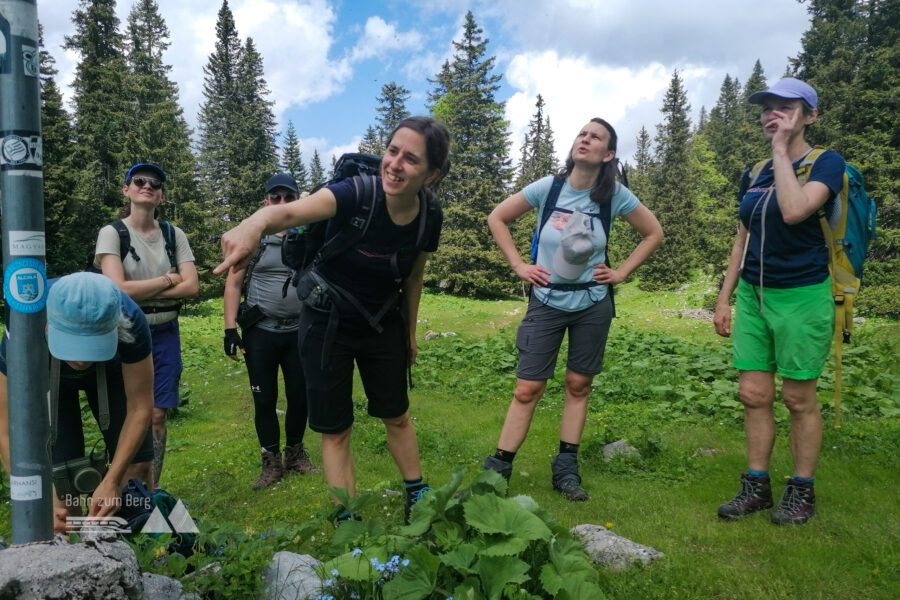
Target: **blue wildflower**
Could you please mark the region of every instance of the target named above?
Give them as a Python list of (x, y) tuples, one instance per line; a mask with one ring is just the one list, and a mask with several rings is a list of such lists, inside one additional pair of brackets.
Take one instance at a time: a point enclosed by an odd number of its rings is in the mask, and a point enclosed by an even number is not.
[(362, 550), (360, 548), (356, 548), (351, 552), (351, 556), (359, 556), (361, 553), (362, 555)]
[(331, 575), (335, 576), (339, 575), (339, 571), (337, 569), (333, 569), (330, 571)]
[(407, 567), (410, 563), (410, 560), (408, 559), (403, 559), (400, 564), (405, 567), (406, 565)]
[(323, 585), (327, 587), (328, 587), (332, 586), (334, 582), (333, 579), (329, 578), (329, 579), (324, 580)]

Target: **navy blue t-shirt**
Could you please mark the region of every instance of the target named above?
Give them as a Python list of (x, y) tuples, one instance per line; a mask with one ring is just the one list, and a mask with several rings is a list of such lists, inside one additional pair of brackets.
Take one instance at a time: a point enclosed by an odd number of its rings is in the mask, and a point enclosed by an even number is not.
[[(380, 177), (376, 177), (376, 199), (370, 224), (361, 240), (349, 250), (334, 256), (323, 262), (317, 269), (323, 277), (351, 293), (373, 314), (380, 310), (390, 296), (400, 288), (400, 284), (411, 272), (416, 256), (413, 252), (399, 253), (397, 266), (400, 277), (396, 277), (391, 259), (400, 249), (415, 247), (420, 221), (425, 215), (420, 214), (410, 223), (403, 225), (394, 224), (388, 213)], [(355, 187), (350, 179), (328, 186), (337, 200), (336, 214), (329, 224), (328, 238), (355, 214), (357, 204)], [(436, 215), (432, 213), (427, 218), (437, 217), (439, 223), (428, 225), (427, 231), (433, 232), (430, 238), (423, 240), (423, 251), (434, 252), (438, 246), (443, 213), (439, 210)], [(362, 316), (357, 314), (347, 315), (349, 321)], [(342, 313), (342, 328), (346, 322)]]
[[(151, 354), (152, 346), (150, 331), (144, 314), (135, 302), (126, 294), (119, 289), (122, 305), (122, 314), (130, 323), (128, 331), (134, 339), (130, 342), (119, 341), (116, 356), (111, 360), (129, 364), (139, 362)], [(0, 342), (0, 373), (7, 375), (7, 365), (6, 361), (8, 340), (10, 336), (9, 328), (7, 327)], [(94, 369), (77, 372), (69, 368), (64, 361), (61, 361), (61, 373), (63, 377), (86, 374)], [(48, 282), (48, 290), (59, 280), (51, 278)]]
[[(770, 161), (762, 171), (753, 187), (749, 189), (750, 181), (749, 170), (743, 174), (738, 194), (740, 219), (749, 232), (749, 243), (741, 276), (746, 282), (759, 286), (762, 273), (762, 286), (785, 289), (812, 285), (824, 281), (828, 275), (828, 251), (818, 216), (814, 213), (802, 222), (794, 225), (786, 224), (777, 201), (774, 176)], [(814, 163), (807, 181), (820, 181), (832, 191), (824, 206), (825, 213), (831, 218), (840, 211), (839, 193), (842, 187), (845, 161), (838, 153), (829, 150), (822, 153)], [(772, 193), (767, 203), (764, 197), (771, 187)], [(802, 162), (802, 158), (793, 164), (795, 171)], [(765, 218), (761, 219), (764, 205), (766, 209)]]

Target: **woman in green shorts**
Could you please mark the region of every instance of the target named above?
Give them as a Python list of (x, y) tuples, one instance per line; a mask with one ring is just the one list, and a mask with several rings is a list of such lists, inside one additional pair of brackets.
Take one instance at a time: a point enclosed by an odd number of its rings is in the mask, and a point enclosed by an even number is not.
[(812, 150), (804, 132), (818, 118), (816, 91), (805, 82), (785, 77), (769, 89), (751, 94), (749, 102), (762, 105), (761, 121), (764, 134), (771, 141), (772, 157), (757, 173), (745, 172), (738, 192), (740, 225), (716, 308), (714, 322), (718, 335), (731, 336), (730, 297), (737, 287), (732, 364), (740, 370), (739, 391), (745, 410), (745, 427), (748, 450), (748, 471), (742, 475), (742, 488), (735, 497), (718, 508), (719, 517), (733, 519), (773, 507), (769, 464), (775, 438), (774, 404), (776, 371), (782, 378), (781, 395), (790, 413), (791, 443), (794, 471), (777, 508), (770, 515), (775, 524), (804, 523), (815, 514), (814, 475), (822, 440), (822, 423), (817, 396), (817, 381), (829, 353), (833, 328), (834, 311), (828, 267), (828, 252), (817, 213), (822, 208), (830, 221), (840, 216), (839, 193), (843, 183), (844, 159), (835, 152), (827, 150), (817, 157), (808, 172), (798, 175), (797, 170), (809, 166), (804, 160)]

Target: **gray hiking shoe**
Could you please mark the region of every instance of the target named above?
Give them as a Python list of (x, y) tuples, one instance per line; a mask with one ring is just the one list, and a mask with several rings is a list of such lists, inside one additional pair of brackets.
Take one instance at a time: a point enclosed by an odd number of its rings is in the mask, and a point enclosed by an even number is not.
[(734, 498), (718, 507), (718, 514), (720, 518), (732, 520), (744, 517), (755, 512), (771, 508), (773, 504), (770, 481), (769, 477), (758, 477), (744, 472), (741, 476), (741, 489)]
[(771, 513), (771, 522), (778, 525), (791, 524), (803, 524), (815, 515), (815, 499), (813, 483), (809, 482), (798, 481), (792, 478), (788, 482), (778, 507)]
[(492, 470), (497, 472), (508, 482), (510, 481), (512, 470), (512, 463), (506, 462), (499, 459), (492, 455), (487, 457), (484, 461), (482, 466), (482, 470)]
[(581, 479), (578, 468), (577, 455), (570, 453), (562, 453), (557, 455), (552, 459), (551, 464), (553, 487), (566, 499), (570, 501), (586, 501), (589, 497), (586, 491), (581, 486)]
[(293, 471), (302, 474), (314, 474), (319, 473), (319, 469), (311, 462), (309, 455), (303, 444), (301, 443), (290, 446), (286, 446), (284, 450), (284, 471), (289, 472)]
[(261, 456), (262, 460), (262, 471), (259, 477), (252, 487), (255, 490), (266, 488), (278, 482), (283, 476), (284, 472), (281, 453), (263, 451)]

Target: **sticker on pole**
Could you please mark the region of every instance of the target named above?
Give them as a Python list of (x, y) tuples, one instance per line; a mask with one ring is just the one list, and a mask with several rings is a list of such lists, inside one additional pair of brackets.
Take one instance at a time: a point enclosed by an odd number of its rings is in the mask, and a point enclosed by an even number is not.
[(39, 170), (43, 167), (42, 142), (40, 135), (36, 132), (15, 131), (2, 131), (0, 135), (0, 169), (4, 170), (13, 169), (22, 169)]
[(35, 313), (43, 309), (46, 304), (47, 289), (45, 264), (36, 258), (21, 258), (12, 261), (7, 265), (4, 275), (4, 290), (7, 303), (12, 310), (23, 313)]
[(9, 240), (9, 256), (45, 256), (46, 252), (45, 237), (45, 231), (9, 231), (7, 236)]
[(10, 499), (18, 501), (23, 501), (38, 500), (42, 498), (41, 476), (37, 475), (32, 476), (10, 476)]

